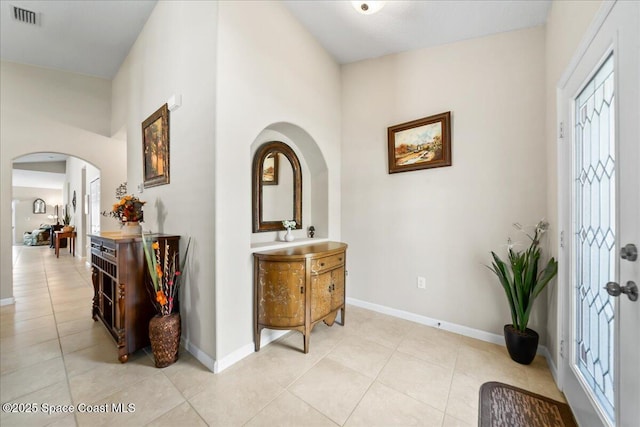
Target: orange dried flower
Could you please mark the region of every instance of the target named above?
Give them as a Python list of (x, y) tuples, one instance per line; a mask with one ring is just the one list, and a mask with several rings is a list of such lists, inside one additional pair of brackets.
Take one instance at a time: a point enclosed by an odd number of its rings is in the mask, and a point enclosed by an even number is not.
[(166, 305), (167, 304), (167, 300), (166, 296), (162, 290), (161, 290), (157, 292), (156, 297), (157, 302), (162, 306)]
[(152, 249), (157, 250), (159, 249), (159, 244), (156, 240), (156, 242), (153, 242), (151, 246), (152, 246)]
[(161, 278), (163, 275), (162, 269), (161, 269), (160, 265), (156, 265), (156, 272), (158, 277)]

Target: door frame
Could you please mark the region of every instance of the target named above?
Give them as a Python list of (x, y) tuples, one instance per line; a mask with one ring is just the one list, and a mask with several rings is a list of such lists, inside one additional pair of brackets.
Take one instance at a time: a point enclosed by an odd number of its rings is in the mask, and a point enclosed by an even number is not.
[(558, 362), (556, 367), (558, 374), (556, 379), (558, 387), (563, 391), (565, 384), (566, 370), (562, 361), (567, 351), (565, 344), (568, 337), (565, 337), (566, 309), (567, 303), (571, 304), (569, 288), (571, 277), (571, 251), (565, 249), (565, 247), (572, 244), (572, 237), (566, 234), (565, 230), (571, 230), (571, 225), (573, 209), (573, 201), (566, 196), (571, 194), (572, 170), (565, 167), (571, 160), (572, 151), (571, 142), (564, 136), (570, 134), (567, 121), (572, 118), (566, 117), (564, 103), (566, 87), (570, 79), (609, 15), (616, 2), (612, 2), (603, 2), (577, 48), (556, 86), (556, 148), (557, 162), (556, 166), (557, 178), (557, 196), (558, 216), (557, 220), (559, 233), (556, 251), (558, 255), (558, 304), (556, 308), (556, 313), (558, 321), (556, 327), (557, 341), (555, 358)]
[(597, 35), (616, 2), (603, 2), (594, 19), (587, 30), (567, 67), (556, 85), (556, 122), (557, 178), (558, 234), (556, 251), (559, 259), (557, 318), (556, 333), (557, 338), (555, 358), (558, 362), (556, 367), (557, 371), (557, 384), (560, 389), (564, 389), (565, 368), (562, 362), (566, 349), (564, 333), (564, 324), (569, 296), (567, 291), (570, 284), (570, 251), (564, 249), (571, 243), (571, 236), (566, 235), (565, 230), (571, 230), (572, 200), (567, 200), (566, 196), (571, 194), (571, 178), (572, 170), (568, 170), (565, 166), (571, 159), (572, 151), (570, 141), (565, 141), (566, 127), (567, 126), (563, 101), (565, 96), (565, 89), (571, 77), (593, 41)]
[[(572, 98), (573, 93), (568, 93), (570, 79), (579, 69), (581, 62), (592, 45), (617, 2), (603, 2), (594, 19), (585, 34), (569, 65), (556, 86), (557, 104), (557, 170), (558, 176), (557, 187), (558, 219), (559, 231), (557, 251), (559, 260), (558, 286), (559, 286), (557, 311), (558, 321), (556, 326), (558, 371), (557, 383), (560, 389), (565, 390), (575, 379), (569, 376), (571, 369), (570, 363), (564, 364), (565, 357), (572, 357), (570, 337), (571, 333), (567, 327), (572, 325), (573, 304), (571, 294), (572, 261), (571, 257), (573, 241), (572, 229), (574, 202), (572, 198), (572, 168), (566, 165), (572, 165), (573, 146), (572, 148), (571, 131), (572, 118), (567, 116), (569, 112), (564, 101)], [(615, 70), (620, 70), (619, 61), (619, 37), (615, 34), (608, 41), (608, 50), (600, 52), (599, 65), (614, 51)], [(620, 420), (620, 404), (622, 383), (618, 364), (615, 372), (616, 422)], [(620, 304), (616, 304), (615, 315), (620, 322)], [(587, 83), (598, 67), (594, 67), (583, 83)], [(619, 343), (620, 330), (616, 328), (614, 340)], [(616, 77), (616, 93), (619, 93), (619, 81)], [(604, 426), (608, 422), (598, 413)], [(571, 407), (576, 412), (581, 412), (581, 407)], [(587, 399), (594, 403), (592, 397), (587, 394)], [(620, 362), (620, 353), (616, 357)], [(576, 406), (586, 403), (581, 401)], [(619, 187), (615, 193), (619, 195)], [(620, 130), (615, 131), (618, 136)]]

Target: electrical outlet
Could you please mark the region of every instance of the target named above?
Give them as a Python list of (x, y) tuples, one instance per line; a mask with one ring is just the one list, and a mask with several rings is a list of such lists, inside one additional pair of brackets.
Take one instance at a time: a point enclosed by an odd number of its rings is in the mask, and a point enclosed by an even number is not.
[(422, 289), (426, 289), (426, 278), (421, 276), (418, 276), (417, 279), (417, 288)]

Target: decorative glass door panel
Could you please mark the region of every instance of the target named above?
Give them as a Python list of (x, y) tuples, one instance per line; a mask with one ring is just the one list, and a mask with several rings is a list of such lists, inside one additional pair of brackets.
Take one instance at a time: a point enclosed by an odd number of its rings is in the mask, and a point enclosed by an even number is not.
[(575, 211), (574, 305), (575, 309), (573, 357), (575, 365), (593, 398), (613, 425), (615, 416), (614, 392), (615, 302), (602, 285), (617, 280), (616, 263), (616, 175), (614, 85), (614, 58), (612, 53), (574, 100), (574, 126), (575, 148), (574, 179)]

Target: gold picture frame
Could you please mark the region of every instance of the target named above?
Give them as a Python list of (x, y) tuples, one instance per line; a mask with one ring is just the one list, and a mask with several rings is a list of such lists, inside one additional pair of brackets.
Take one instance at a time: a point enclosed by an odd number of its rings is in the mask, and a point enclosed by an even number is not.
[(164, 104), (142, 123), (143, 155), (143, 178), (144, 188), (168, 184), (170, 183), (169, 167), (170, 163), (169, 158), (169, 114), (167, 104)]
[(447, 166), (452, 166), (451, 151), (451, 139), (450, 118), (451, 112), (446, 112), (390, 127), (388, 127), (388, 158), (389, 174), (394, 173)]

